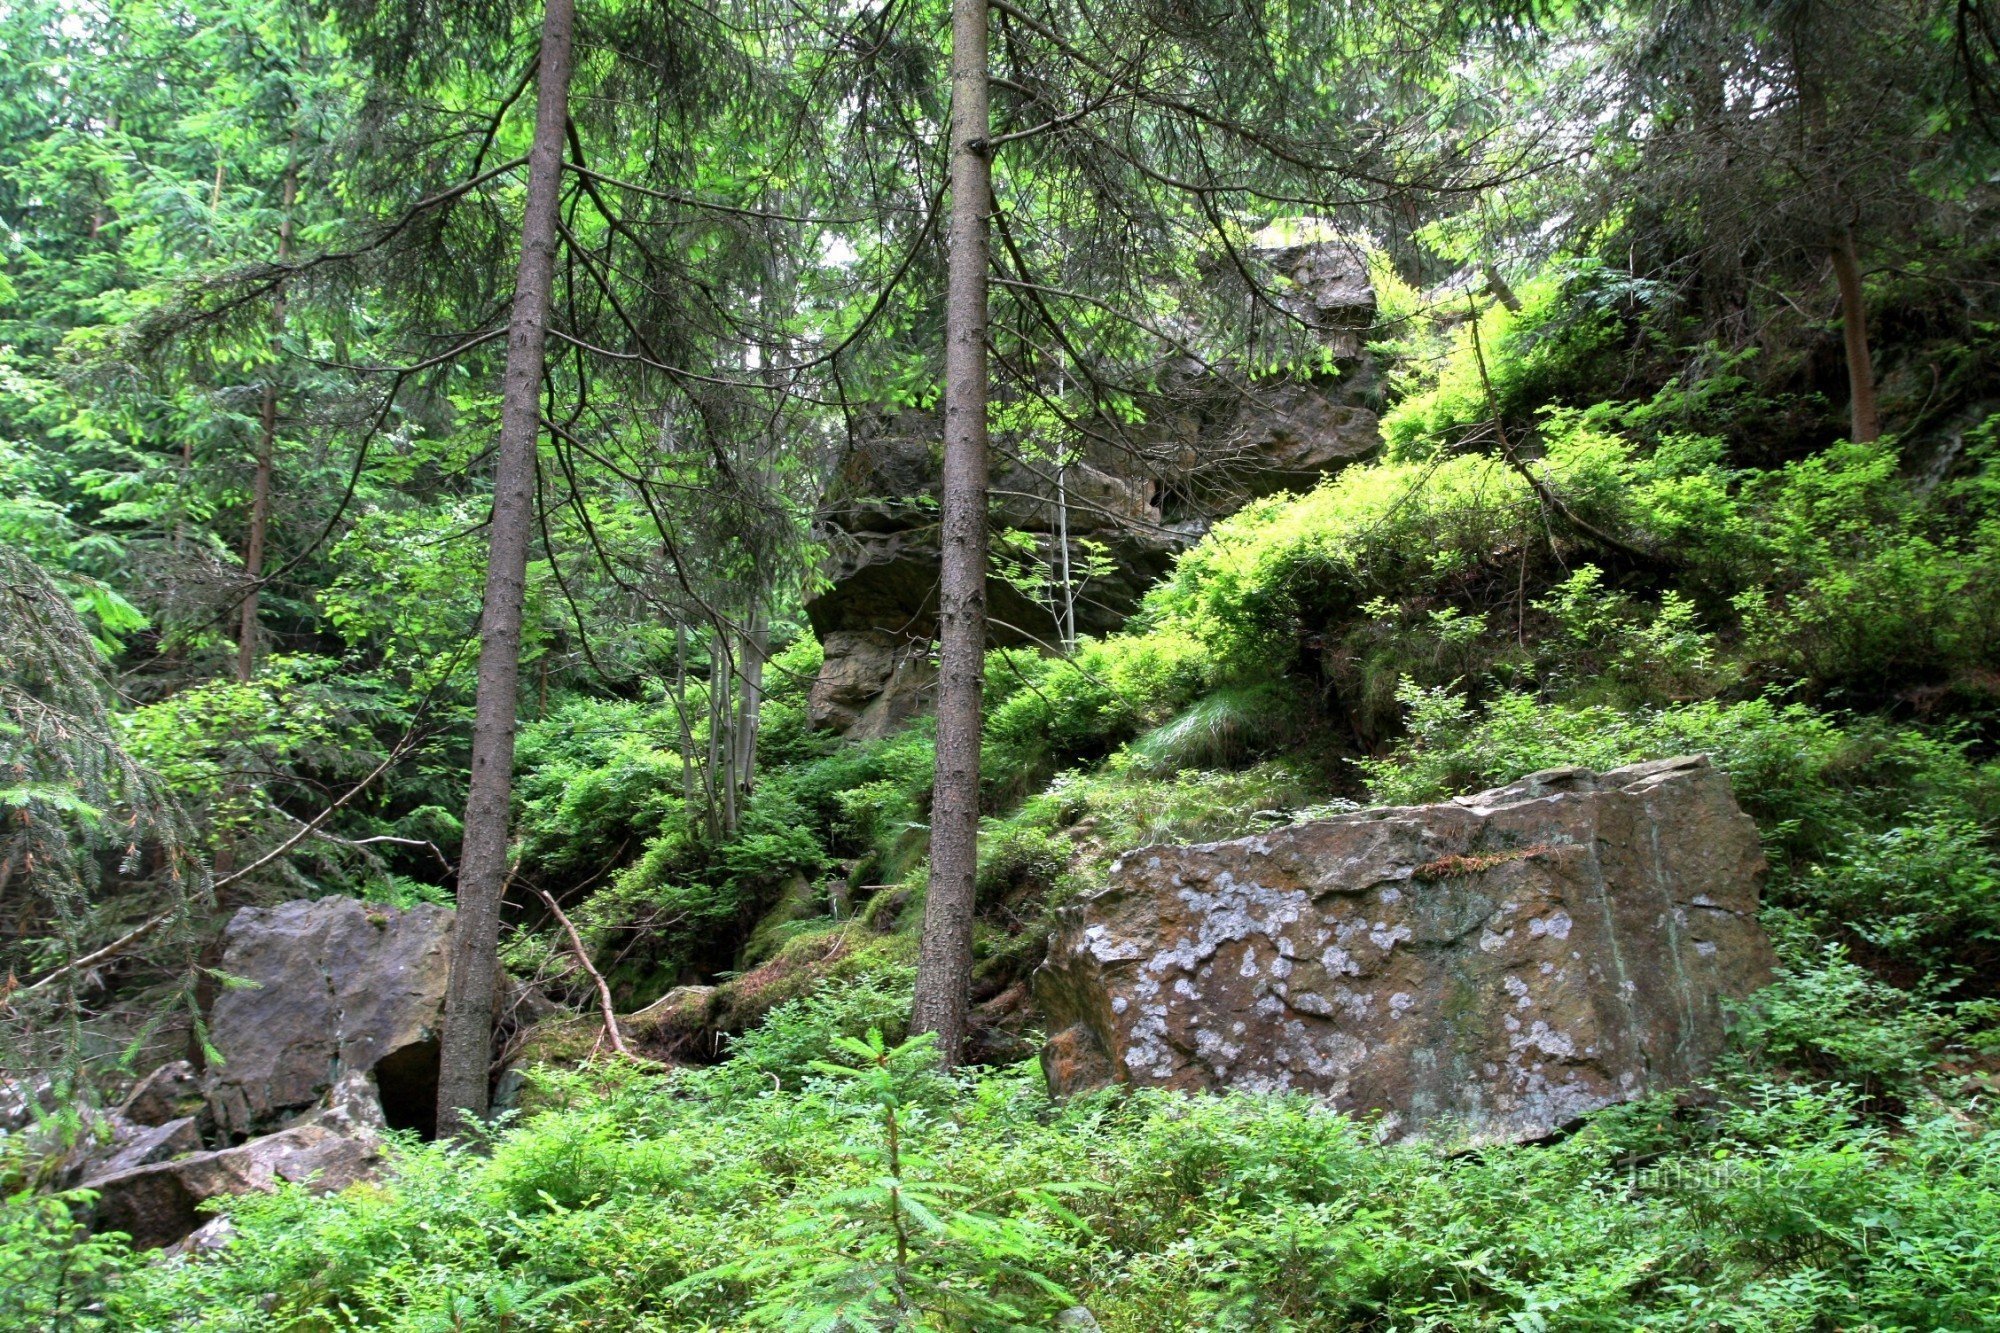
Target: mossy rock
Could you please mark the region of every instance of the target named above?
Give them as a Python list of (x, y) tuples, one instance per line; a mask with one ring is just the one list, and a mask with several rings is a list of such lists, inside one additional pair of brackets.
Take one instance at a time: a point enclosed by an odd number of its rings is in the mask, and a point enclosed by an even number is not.
[(895, 966), (914, 964), (918, 942), (913, 933), (877, 934), (869, 929), (864, 918), (792, 936), (766, 963), (716, 988), (711, 1019), (717, 1032), (739, 1033), (756, 1024), (776, 1005), (804, 996), (826, 984)]
[(803, 874), (794, 874), (783, 886), (775, 903), (756, 923), (740, 951), (738, 968), (750, 969), (772, 958), (790, 937), (799, 933), (799, 924), (819, 915), (819, 894)]

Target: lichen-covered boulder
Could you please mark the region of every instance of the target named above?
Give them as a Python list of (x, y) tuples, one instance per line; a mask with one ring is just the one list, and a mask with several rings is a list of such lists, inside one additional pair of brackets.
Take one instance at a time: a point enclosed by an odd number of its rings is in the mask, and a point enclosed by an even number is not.
[(428, 904), (404, 910), (340, 896), (240, 910), (225, 930), (220, 971), (249, 985), (233, 984), (216, 998), (209, 1020), (209, 1040), (223, 1058), (207, 1075), (207, 1097), (225, 1141), (260, 1132), (317, 1104), (343, 1073), (375, 1071), (392, 1126), (424, 1129), (434, 1111), (438, 1043), (447, 977), (451, 910)]
[(1307, 1092), (1344, 1111), (1382, 1113), (1382, 1133), (1472, 1142), (1515, 1141), (1547, 1136), (1589, 1110), (1698, 1079), (1723, 1045), (1723, 1000), (1746, 996), (1769, 978), (1773, 955), (1755, 916), (1764, 862), (1755, 828), (1735, 803), (1726, 776), (1696, 756), (1604, 772), (1559, 768), (1443, 805), (1368, 810), (1222, 843), (1139, 849), (1114, 864), (1109, 887), (1069, 908), (1036, 980), (1037, 999), (1053, 1034), (1043, 1058), (1052, 1089), (1063, 1093), (1116, 1081), (1149, 1087)]

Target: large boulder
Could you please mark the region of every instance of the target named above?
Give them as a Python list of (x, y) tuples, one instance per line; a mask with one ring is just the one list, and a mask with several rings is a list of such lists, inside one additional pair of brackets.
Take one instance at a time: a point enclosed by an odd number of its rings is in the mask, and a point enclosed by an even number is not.
[(1559, 768), (1447, 804), (1369, 810), (1222, 843), (1144, 848), (1115, 863), (1108, 887), (1068, 909), (1035, 984), (1051, 1032), (1043, 1061), (1052, 1089), (1062, 1094), (1114, 1081), (1161, 1088), (1308, 1092), (1341, 1111), (1382, 1113), (1382, 1132), (1476, 1143), (1541, 1138), (1597, 1108), (1699, 1079), (1724, 1043), (1723, 1000), (1744, 997), (1768, 980), (1774, 958), (1755, 916), (1764, 861), (1756, 832), (1720, 771), (1694, 756), (1604, 772)]
[(261, 1132), (317, 1104), (344, 1072), (374, 1072), (390, 1125), (427, 1132), (434, 1120), (439, 1039), (448, 969), (448, 946), (453, 914), (446, 908), (425, 904), (406, 910), (340, 896), (239, 910), (225, 930), (220, 971), (240, 980), (218, 995), (209, 1018), (209, 1040), (224, 1059), (209, 1071), (206, 1094), (224, 1142)]

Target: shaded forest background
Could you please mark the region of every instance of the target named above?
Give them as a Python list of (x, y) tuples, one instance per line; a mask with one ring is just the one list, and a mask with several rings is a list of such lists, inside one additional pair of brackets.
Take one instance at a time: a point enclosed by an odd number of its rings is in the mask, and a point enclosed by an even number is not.
[[(407, 1141), (390, 1184), (324, 1201), (291, 1191), (243, 1204), (229, 1258), (154, 1266), (79, 1230), (23, 1152), (0, 1147), (9, 1211), (0, 1239), (22, 1328), (1036, 1327), (1079, 1304), (1105, 1327), (1964, 1329), (2000, 1325), (2000, 1152), (1990, 1123), (2000, 1001), (2000, 381), (1999, 18), (1972, 0), (1448, 6), (933, 4), (335, 4), (32, 3), (0, 16), (0, 936), (9, 1070), (90, 1105), (157, 1060), (200, 1049), (221, 923), (240, 906), (327, 895), (461, 905), (455, 976), (533, 979), (556, 1013), (499, 1036), (539, 1076), (505, 1128), (486, 1131), (491, 996), (455, 984), (440, 1110), (485, 1151)], [(1037, 1022), (1021, 991), (1057, 912), (1145, 842), (1222, 837), (1368, 803), (1438, 800), (1558, 764), (1608, 765), (1698, 750), (1726, 768), (1772, 859), (1765, 918), (1784, 963), (1705, 1100), (1609, 1111), (1563, 1142), (1443, 1158), (1285, 1101), (1105, 1096), (1052, 1105), (1029, 1067)], [(1192, 525), (1183, 554), (1115, 633), (1076, 632), (1098, 553), (1013, 527), (986, 488), (997, 466), (1062, 477), (1085, 453), (1145, 455), (1149, 423), (1345, 373), (1273, 255), (1304, 244), (1339, 250), (1371, 278), (1372, 457)], [(851, 450), (901, 413), (938, 421), (939, 493), (861, 497), (937, 514), (941, 642), (935, 706), (885, 735), (846, 739), (810, 724), (828, 531), (821, 511)], [(1048, 634), (987, 633), (986, 588), (1004, 584), (1048, 617)], [(906, 1236), (884, 1187), (928, 1212)]]

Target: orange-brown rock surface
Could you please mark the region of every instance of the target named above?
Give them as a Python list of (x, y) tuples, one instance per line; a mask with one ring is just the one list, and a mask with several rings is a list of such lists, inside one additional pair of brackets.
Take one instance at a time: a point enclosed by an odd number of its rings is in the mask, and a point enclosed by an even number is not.
[(1116, 1081), (1161, 1088), (1307, 1092), (1346, 1112), (1382, 1112), (1384, 1133), (1482, 1142), (1543, 1137), (1588, 1111), (1699, 1078), (1724, 1042), (1723, 998), (1744, 997), (1768, 979), (1773, 955), (1755, 916), (1764, 863), (1756, 832), (1719, 771), (1697, 756), (1604, 772), (1559, 768), (1443, 805), (1368, 810), (1218, 844), (1141, 848), (1113, 865), (1110, 886), (1069, 909), (1036, 978), (1036, 996), (1054, 1034), (1043, 1054), (1051, 1088), (1062, 1093)]

